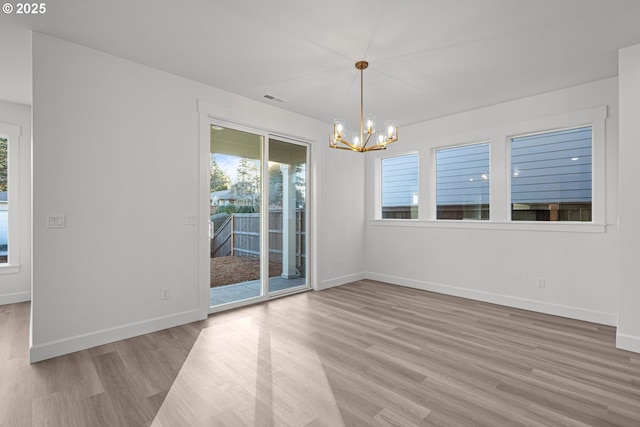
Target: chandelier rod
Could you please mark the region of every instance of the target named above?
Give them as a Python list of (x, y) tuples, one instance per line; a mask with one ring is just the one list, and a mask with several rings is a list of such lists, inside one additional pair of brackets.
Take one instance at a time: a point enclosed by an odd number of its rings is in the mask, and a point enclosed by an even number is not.
[(365, 149), (369, 141), (371, 134), (368, 134), (365, 142), (364, 135), (364, 110), (363, 91), (364, 93), (363, 84), (363, 71), (368, 68), (368, 61), (358, 61), (355, 66), (360, 72), (360, 140), (361, 148)]

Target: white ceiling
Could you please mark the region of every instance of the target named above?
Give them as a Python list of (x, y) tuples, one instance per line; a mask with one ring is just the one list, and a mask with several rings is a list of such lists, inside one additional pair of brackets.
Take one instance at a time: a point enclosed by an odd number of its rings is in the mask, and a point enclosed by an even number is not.
[[(392, 118), (404, 125), (617, 75), (617, 49), (640, 43), (640, 0), (192, 0), (59, 0), (46, 3), (47, 12), (39, 16), (0, 13), (0, 99), (31, 104), (30, 30), (39, 31), (327, 122), (339, 115), (355, 121), (359, 110), (359, 75), (353, 64), (363, 58), (371, 63), (364, 73), (365, 109), (379, 119)], [(267, 93), (288, 100), (281, 104), (262, 98)]]

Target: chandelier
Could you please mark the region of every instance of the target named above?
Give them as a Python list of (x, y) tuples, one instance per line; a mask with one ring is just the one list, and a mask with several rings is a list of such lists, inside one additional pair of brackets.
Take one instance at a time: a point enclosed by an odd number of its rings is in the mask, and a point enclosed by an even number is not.
[[(358, 61), (355, 65), (356, 69), (360, 70), (360, 125), (359, 134), (355, 134), (350, 143), (347, 139), (345, 121), (341, 118), (334, 119), (333, 134), (329, 140), (330, 147), (340, 149), (361, 152), (386, 149), (387, 145), (398, 140), (398, 127), (393, 121), (386, 121), (381, 130), (376, 130), (375, 117), (369, 114), (365, 123), (364, 119), (363, 96), (363, 72), (368, 66), (368, 62), (364, 61)], [(375, 145), (368, 145), (373, 134), (374, 136)]]

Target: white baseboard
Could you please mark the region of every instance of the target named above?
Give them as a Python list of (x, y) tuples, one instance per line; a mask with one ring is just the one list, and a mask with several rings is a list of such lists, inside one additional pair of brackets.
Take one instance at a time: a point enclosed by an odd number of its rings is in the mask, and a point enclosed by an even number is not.
[(12, 304), (17, 303), (29, 301), (31, 300), (31, 291), (21, 292), (8, 294), (0, 295), (0, 305)]
[(30, 346), (30, 362), (32, 363), (97, 346), (137, 336), (204, 319), (207, 314), (203, 316), (201, 310), (196, 309), (188, 311), (111, 328), (37, 345)]
[(346, 284), (352, 282), (365, 279), (365, 275), (364, 271), (359, 273), (352, 274), (350, 275), (342, 276), (320, 282), (319, 286), (314, 290), (324, 290), (329, 288)]
[(517, 308), (548, 314), (613, 326), (617, 326), (617, 314), (587, 310), (577, 307), (556, 304), (505, 295), (491, 293), (447, 285), (398, 277), (375, 273), (367, 272), (365, 277), (369, 279), (434, 292), (502, 305)]
[(616, 348), (624, 350), (632, 351), (633, 352), (640, 353), (640, 337), (623, 334), (618, 332), (616, 336)]

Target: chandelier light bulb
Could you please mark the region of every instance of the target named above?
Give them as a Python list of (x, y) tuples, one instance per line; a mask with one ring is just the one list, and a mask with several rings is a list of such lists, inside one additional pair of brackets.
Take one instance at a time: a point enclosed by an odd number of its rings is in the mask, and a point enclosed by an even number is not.
[(344, 137), (344, 133), (346, 128), (344, 119), (340, 118), (336, 118), (334, 121), (334, 140), (336, 140), (336, 142)]
[(373, 115), (369, 115), (367, 120), (366, 123), (366, 130), (365, 130), (367, 134), (373, 134), (375, 131), (375, 116)]

